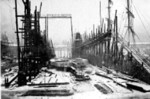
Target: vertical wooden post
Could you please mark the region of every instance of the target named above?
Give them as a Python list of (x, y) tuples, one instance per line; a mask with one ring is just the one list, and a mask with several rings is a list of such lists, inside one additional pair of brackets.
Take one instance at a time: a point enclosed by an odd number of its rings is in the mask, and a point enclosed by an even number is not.
[(100, 3), (100, 9), (99, 7), (100, 11), (99, 10), (100, 14), (100, 28), (102, 23), (101, 20), (102, 22), (101, 11), (101, 0)]
[(73, 47), (73, 26), (72, 21), (72, 17), (70, 18), (71, 28), (71, 42), (72, 46), (71, 49), (72, 53), (71, 56), (72, 58), (73, 50), (74, 50)]
[(117, 9), (116, 11), (116, 17), (115, 15), (116, 21), (116, 36), (115, 34), (116, 38), (115, 36), (116, 40), (115, 43), (116, 41), (115, 45), (117, 45), (115, 47), (116, 51), (116, 55), (115, 55), (117, 59), (118, 55), (117, 52), (118, 54), (118, 44), (117, 46), (118, 40), (118, 20), (117, 13)]
[(17, 0), (15, 0), (15, 10), (16, 24), (16, 33), (17, 39), (17, 43), (18, 57), (18, 65), (20, 69), (20, 43), (18, 29), (18, 17), (17, 4)]

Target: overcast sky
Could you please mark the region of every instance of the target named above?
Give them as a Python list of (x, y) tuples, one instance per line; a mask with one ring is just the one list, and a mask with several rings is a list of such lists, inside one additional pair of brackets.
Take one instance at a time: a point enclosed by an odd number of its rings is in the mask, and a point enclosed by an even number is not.
[[(99, 15), (99, 4), (100, 0), (37, 0), (32, 0), (32, 13), (34, 10), (36, 4), (39, 10), (40, 1), (41, 2), (42, 1), (43, 5), (42, 6), (42, 15), (49, 14), (72, 14), (73, 22), (73, 29), (74, 33), (77, 32), (84, 33), (85, 31), (89, 34), (93, 27), (93, 23), (95, 26), (99, 25), (100, 20)], [(134, 29), (138, 36), (139, 36), (140, 40), (136, 40), (139, 42), (150, 42), (150, 10), (149, 12), (150, 6), (150, 0), (132, 0), (133, 2), (133, 12), (135, 16), (134, 23)], [(0, 5), (0, 14), (1, 14), (0, 18), (1, 28), (0, 27), (1, 33), (7, 32), (8, 36), (9, 36), (10, 40), (15, 41), (16, 37), (15, 32), (14, 34), (15, 28), (15, 21), (14, 4), (14, 0), (1, 0)], [(70, 21), (66, 19), (53, 19), (55, 20), (50, 19), (49, 22), (49, 38), (52, 38), (54, 42), (59, 42), (65, 40), (70, 40), (71, 38), (71, 32)], [(114, 15), (116, 8), (118, 11), (119, 25), (119, 33), (123, 35), (125, 34), (126, 28), (127, 25), (125, 24), (126, 16), (126, 0), (111, 0), (113, 1), (111, 18), (114, 19)], [(107, 16), (107, 0), (101, 0), (102, 7), (102, 16), (105, 20)], [(22, 0), (18, 0), (18, 10), (19, 14), (23, 13), (23, 7)], [(44, 27), (44, 23), (43, 25), (41, 21), (42, 26), (41, 24), (42, 30)], [(139, 15), (137, 14), (136, 10), (138, 11)], [(146, 27), (147, 31), (145, 29)]]

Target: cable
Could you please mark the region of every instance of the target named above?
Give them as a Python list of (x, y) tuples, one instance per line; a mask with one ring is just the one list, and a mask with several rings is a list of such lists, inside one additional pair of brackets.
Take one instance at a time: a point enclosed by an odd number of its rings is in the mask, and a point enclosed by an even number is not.
[(12, 7), (9, 3), (11, 2), (7, 1), (9, 2), (5, 2), (7, 6), (8, 5), (11, 9)]
[[(125, 29), (125, 25), (124, 26), (122, 32), (122, 36), (124, 33)], [(127, 17), (124, 22), (124, 25), (125, 23), (126, 25), (127, 19)]]
[[(125, 28), (123, 28), (122, 33), (122, 37), (124, 34), (124, 38), (125, 37), (127, 33), (127, 28), (125, 33)], [(127, 21), (127, 17), (125, 20), (125, 24)]]
[[(145, 19), (145, 22), (147, 22), (147, 25), (150, 25), (150, 23), (149, 24), (147, 18), (145, 18), (145, 16), (141, 13), (141, 11), (137, 8), (138, 10), (141, 14), (142, 16)], [(149, 21), (150, 22), (150, 21)]]
[(150, 38), (150, 35), (147, 30), (139, 14), (134, 4), (133, 5), (135, 10), (138, 15), (143, 26), (146, 32), (147, 33), (149, 38)]
[(121, 23), (119, 27), (119, 32), (121, 29), (121, 27), (123, 23), (125, 20), (123, 17), (124, 13), (123, 11), (121, 18), (122, 19), (123, 19), (123, 22), (121, 22), (122, 20), (120, 20), (120, 23)]
[(124, 39), (126, 37), (127, 33), (128, 30), (126, 28), (126, 31), (124, 35)]

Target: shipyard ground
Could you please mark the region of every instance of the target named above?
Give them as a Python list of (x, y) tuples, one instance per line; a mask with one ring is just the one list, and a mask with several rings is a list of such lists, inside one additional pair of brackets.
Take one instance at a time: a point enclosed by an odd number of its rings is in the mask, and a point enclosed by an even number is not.
[[(136, 79), (134, 79), (130, 77), (105, 68), (101, 68), (92, 65), (85, 59), (77, 58), (79, 59), (55, 59), (53, 60), (51, 65), (47, 68), (43, 68), (37, 77), (35, 78), (29, 83), (27, 85), (18, 87), (16, 83), (18, 81), (17, 80), (12, 83), (9, 88), (5, 88), (4, 85), (4, 75), (7, 75), (6, 74), (2, 75), (1, 79), (2, 83), (1, 89), (2, 99), (56, 99), (60, 98), (65, 99), (134, 99), (149, 99), (150, 97), (150, 85), (147, 84)], [(15, 68), (10, 72), (8, 73), (7, 74), (10, 79), (18, 73), (14, 70)]]

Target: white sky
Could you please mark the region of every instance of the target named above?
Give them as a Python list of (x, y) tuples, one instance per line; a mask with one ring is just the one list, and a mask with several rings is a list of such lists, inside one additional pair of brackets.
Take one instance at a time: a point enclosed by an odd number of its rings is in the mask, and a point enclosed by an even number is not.
[[(73, 29), (74, 33), (77, 32), (84, 33), (86, 30), (89, 34), (93, 27), (94, 23), (96, 27), (99, 23), (99, 2), (100, 0), (32, 0), (32, 13), (35, 7), (33, 6), (37, 5), (39, 10), (39, 6), (41, 1), (43, 2), (42, 9), (42, 15), (49, 14), (72, 14), (73, 20)], [(134, 26), (135, 31), (139, 36), (140, 40), (137, 41), (144, 42), (150, 42), (150, 11), (149, 13), (150, 5), (150, 0), (133, 0), (133, 2), (135, 6), (140, 13), (141, 18), (148, 32), (148, 34), (145, 30), (135, 10), (133, 10), (135, 15)], [(15, 28), (15, 15), (13, 7), (14, 7), (14, 0), (1, 0), (0, 4), (1, 16), (1, 20), (0, 18), (1, 24), (1, 32), (6, 32), (10, 35), (8, 35), (12, 41), (16, 38), (14, 34)], [(60, 42), (64, 40), (70, 40), (71, 36), (71, 34), (70, 21), (68, 20), (54, 19), (56, 20), (49, 20), (49, 37), (51, 37), (55, 43)], [(114, 18), (115, 9), (119, 10), (118, 11), (119, 27), (121, 26), (120, 30), (119, 28), (121, 34), (124, 34), (126, 28), (124, 24), (124, 19), (122, 16), (124, 11), (124, 16), (126, 13), (126, 8), (125, 10), (126, 4), (126, 0), (111, 0), (113, 1), (112, 10), (112, 14), (111, 16), (113, 20)], [(107, 0), (101, 0), (102, 5), (102, 16), (105, 20), (107, 16)], [(23, 6), (21, 0), (18, 0), (19, 15), (23, 12)]]

